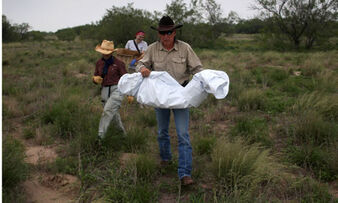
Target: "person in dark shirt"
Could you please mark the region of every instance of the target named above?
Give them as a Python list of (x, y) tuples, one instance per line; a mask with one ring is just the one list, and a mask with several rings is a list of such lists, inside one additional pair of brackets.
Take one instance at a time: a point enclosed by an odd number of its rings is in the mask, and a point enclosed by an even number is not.
[(102, 40), (104, 41), (101, 44), (96, 46), (95, 50), (103, 55), (97, 62), (93, 78), (93, 82), (96, 84), (101, 84), (101, 97), (104, 108), (101, 117), (99, 125), (98, 134), (99, 140), (103, 139), (110, 124), (112, 120), (114, 120), (118, 128), (122, 131), (125, 136), (126, 132), (123, 126), (119, 112), (120, 107), (123, 99), (123, 95), (118, 91), (117, 85), (121, 76), (127, 73), (124, 63), (116, 58), (112, 54), (115, 50), (113, 41)]

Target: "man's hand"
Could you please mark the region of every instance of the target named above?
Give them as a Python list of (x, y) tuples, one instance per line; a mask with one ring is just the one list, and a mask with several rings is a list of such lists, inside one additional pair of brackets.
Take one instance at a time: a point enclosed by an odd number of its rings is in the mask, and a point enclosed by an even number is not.
[(144, 77), (148, 77), (150, 74), (150, 70), (147, 68), (143, 66), (140, 70), (141, 75)]
[(132, 104), (134, 100), (134, 97), (133, 96), (129, 96), (128, 94), (127, 98), (128, 104)]
[(104, 79), (100, 76), (93, 76), (92, 79), (93, 83), (97, 84), (101, 84), (103, 80)]

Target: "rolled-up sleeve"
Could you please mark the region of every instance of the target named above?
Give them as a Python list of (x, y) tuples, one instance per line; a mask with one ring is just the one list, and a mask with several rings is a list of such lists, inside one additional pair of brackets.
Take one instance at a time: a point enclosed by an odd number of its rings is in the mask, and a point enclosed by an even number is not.
[(187, 50), (187, 64), (189, 71), (191, 74), (195, 74), (203, 70), (203, 68), (202, 64), (200, 60), (196, 54), (193, 50), (190, 45), (188, 45)]
[(139, 60), (137, 66), (136, 65), (136, 70), (138, 73), (143, 66), (144, 66), (150, 70), (151, 70), (152, 58), (152, 48), (150, 45), (147, 50), (146, 50), (144, 55), (142, 59)]

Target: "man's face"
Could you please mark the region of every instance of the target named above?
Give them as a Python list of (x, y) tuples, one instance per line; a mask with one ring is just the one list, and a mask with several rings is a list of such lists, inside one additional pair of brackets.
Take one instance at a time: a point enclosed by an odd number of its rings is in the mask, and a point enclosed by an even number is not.
[(104, 59), (108, 59), (113, 55), (111, 54), (102, 54), (102, 55)]
[(158, 32), (161, 43), (165, 46), (167, 45), (171, 45), (174, 41), (174, 39), (176, 35), (176, 30), (172, 30), (174, 31), (160, 31)]

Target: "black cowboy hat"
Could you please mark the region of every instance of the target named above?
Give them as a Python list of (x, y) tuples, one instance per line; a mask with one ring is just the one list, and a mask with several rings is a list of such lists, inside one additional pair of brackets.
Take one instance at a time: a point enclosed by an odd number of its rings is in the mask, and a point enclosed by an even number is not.
[(173, 20), (168, 16), (164, 16), (160, 19), (158, 28), (154, 28), (156, 27), (151, 26), (152, 29), (159, 31), (169, 31), (180, 28), (184, 25), (180, 24), (178, 25), (175, 25)]

